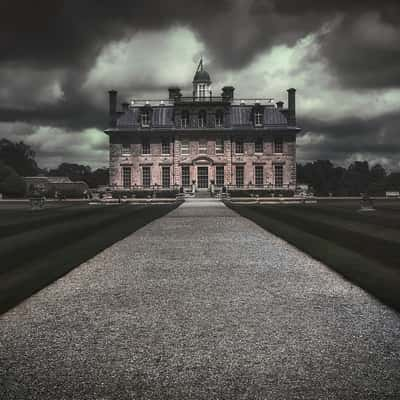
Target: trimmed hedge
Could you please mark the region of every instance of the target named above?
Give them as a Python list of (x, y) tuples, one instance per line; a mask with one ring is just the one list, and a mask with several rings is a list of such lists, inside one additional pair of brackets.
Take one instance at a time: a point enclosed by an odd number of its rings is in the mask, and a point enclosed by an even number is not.
[(156, 190), (158, 191), (151, 190), (140, 190), (134, 191), (129, 190), (125, 191), (111, 191), (113, 199), (124, 198), (136, 198), (140, 199), (147, 198), (152, 198), (154, 193), (156, 198), (175, 198), (179, 194), (179, 190)]
[(292, 190), (256, 190), (246, 189), (244, 190), (233, 190), (229, 191), (230, 196), (233, 197), (256, 197), (257, 195), (261, 197), (293, 197), (294, 195), (294, 191)]

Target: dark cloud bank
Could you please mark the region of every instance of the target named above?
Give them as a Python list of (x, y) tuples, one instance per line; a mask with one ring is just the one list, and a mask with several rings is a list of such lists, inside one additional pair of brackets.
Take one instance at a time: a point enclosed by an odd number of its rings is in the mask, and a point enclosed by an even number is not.
[[(0, 24), (2, 31), (0, 38), (0, 122), (26, 122), (38, 126), (55, 126), (76, 132), (91, 127), (104, 128), (106, 123), (106, 97), (103, 107), (94, 106), (89, 93), (82, 90), (82, 85), (101, 51), (108, 43), (128, 38), (142, 31), (161, 31), (172, 26), (185, 26), (192, 30), (205, 45), (213, 60), (210, 70), (241, 70), (251, 63), (257, 55), (277, 44), (294, 45), (297, 40), (311, 33), (319, 32), (320, 56), (325, 61), (340, 86), (360, 91), (400, 88), (400, 3), (396, 1), (303, 1), (260, 0), (246, 1), (224, 0), (205, 0), (193, 2), (185, 0), (115, 0), (111, 2), (104, 0), (69, 1), (43, 0), (39, 2), (2, 1), (0, 7)], [(326, 140), (317, 145), (311, 145), (308, 154), (320, 158), (331, 158), (339, 161), (355, 152), (387, 157), (395, 161), (400, 148), (397, 132), (400, 114), (392, 111), (367, 120), (359, 117), (338, 119), (330, 124), (306, 116), (300, 119), (306, 131), (324, 133)], [(47, 96), (44, 88), (54, 78), (63, 93), (63, 100), (50, 102), (36, 100), (37, 92)], [(331, 23), (331, 29), (323, 32), (320, 27)], [(386, 131), (384, 139), (377, 134)]]

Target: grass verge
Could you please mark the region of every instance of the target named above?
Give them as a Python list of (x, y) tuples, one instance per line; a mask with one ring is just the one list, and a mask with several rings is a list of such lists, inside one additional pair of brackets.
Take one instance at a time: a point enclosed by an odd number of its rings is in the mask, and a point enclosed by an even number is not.
[(239, 205), (227, 203), (229, 207), (243, 216), (253, 221), (265, 229), (278, 236), (327, 265), (386, 304), (400, 311), (400, 276), (399, 247), (389, 241), (384, 241), (365, 235), (359, 235), (346, 229), (316, 223), (307, 218), (308, 213), (304, 212), (300, 217), (292, 212), (284, 213), (285, 209), (278, 206), (259, 206)]
[(0, 313), (5, 312), (23, 300), (67, 273), (75, 267), (155, 219), (160, 217), (173, 210), (179, 204), (168, 204), (166, 205), (147, 205), (143, 206), (121, 205), (101, 207), (95, 211), (88, 208), (86, 214), (81, 211), (74, 213), (66, 213), (63, 219), (58, 216), (52, 220), (47, 214), (43, 214), (43, 227), (37, 227), (37, 216), (32, 216), (33, 220), (27, 220), (23, 231), (23, 223), (18, 222), (18, 227), (8, 236), (0, 238)]

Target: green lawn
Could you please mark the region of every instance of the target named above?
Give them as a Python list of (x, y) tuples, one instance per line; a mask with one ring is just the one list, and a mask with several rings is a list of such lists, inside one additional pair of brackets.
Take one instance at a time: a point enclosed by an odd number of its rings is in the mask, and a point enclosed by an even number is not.
[(163, 205), (133, 205), (129, 204), (115, 205), (93, 205), (74, 203), (47, 204), (45, 210), (31, 211), (27, 205), (21, 204), (4, 203), (0, 205), (0, 313), (4, 312), (32, 294), (60, 277), (78, 265), (151, 221), (164, 215), (176, 207), (178, 203)]
[(360, 204), (356, 201), (326, 201), (315, 204), (287, 205), (257, 205), (227, 204), (234, 210), (243, 216), (252, 220), (267, 230), (281, 237), (312, 256), (326, 264), (351, 281), (368, 291), (382, 301), (400, 311), (400, 201), (375, 201), (376, 212), (359, 212)]

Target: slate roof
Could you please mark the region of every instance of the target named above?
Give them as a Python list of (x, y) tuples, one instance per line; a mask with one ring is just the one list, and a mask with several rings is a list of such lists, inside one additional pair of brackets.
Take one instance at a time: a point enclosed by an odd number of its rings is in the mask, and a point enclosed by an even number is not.
[[(230, 108), (230, 120), (227, 125), (234, 128), (235, 127), (240, 128), (253, 127), (252, 115), (253, 105), (232, 105)], [(157, 106), (152, 108), (151, 127), (154, 128), (174, 128), (174, 106)], [(134, 128), (132, 129), (140, 128), (140, 117), (141, 107), (133, 107), (118, 117), (117, 124), (117, 128)], [(264, 107), (264, 127), (272, 127), (287, 126), (287, 119), (283, 112), (274, 107)]]
[(252, 126), (251, 115), (252, 110), (252, 106), (232, 106), (231, 108), (230, 121), (232, 126), (235, 127), (243, 127), (247, 126), (250, 127)]
[(130, 109), (120, 116), (117, 121), (117, 127), (120, 128), (139, 128), (140, 126), (140, 108), (134, 108)]
[(287, 125), (287, 120), (285, 116), (282, 112), (275, 108), (270, 107), (266, 107), (264, 113), (264, 125), (270, 126), (283, 125)]

